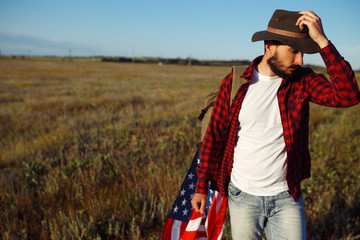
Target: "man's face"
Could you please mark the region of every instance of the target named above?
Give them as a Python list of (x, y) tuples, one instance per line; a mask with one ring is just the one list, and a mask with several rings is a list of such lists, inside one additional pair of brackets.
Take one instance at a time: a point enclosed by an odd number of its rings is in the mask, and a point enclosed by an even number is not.
[(300, 52), (295, 50), (289, 46), (285, 45), (276, 45), (274, 49), (274, 53), (273, 54), (267, 61), (267, 62), (274, 74), (284, 79), (288, 79), (292, 77), (298, 67), (298, 66), (303, 64), (303, 54)]

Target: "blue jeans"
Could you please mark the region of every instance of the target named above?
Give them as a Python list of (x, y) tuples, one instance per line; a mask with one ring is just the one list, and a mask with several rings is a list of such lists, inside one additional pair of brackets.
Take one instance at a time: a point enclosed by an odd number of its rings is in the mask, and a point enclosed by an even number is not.
[(299, 240), (306, 239), (306, 230), (304, 205), (302, 197), (296, 202), (287, 190), (275, 196), (255, 196), (246, 193), (237, 188), (230, 182), (229, 187), (229, 198), (228, 203), (230, 215), (232, 236), (234, 240), (240, 239), (244, 239), (248, 240), (253, 239), (261, 239), (265, 228), (266, 237), (268, 240), (273, 239), (284, 239)]

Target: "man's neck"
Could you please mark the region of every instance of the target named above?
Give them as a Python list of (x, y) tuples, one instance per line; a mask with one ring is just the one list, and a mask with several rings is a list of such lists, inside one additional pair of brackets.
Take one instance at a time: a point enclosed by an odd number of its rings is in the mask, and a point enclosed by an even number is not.
[(269, 77), (276, 76), (276, 74), (274, 74), (270, 67), (267, 63), (267, 61), (264, 56), (264, 58), (261, 61), (257, 66), (255, 66), (256, 71), (262, 75), (267, 76), (271, 76)]

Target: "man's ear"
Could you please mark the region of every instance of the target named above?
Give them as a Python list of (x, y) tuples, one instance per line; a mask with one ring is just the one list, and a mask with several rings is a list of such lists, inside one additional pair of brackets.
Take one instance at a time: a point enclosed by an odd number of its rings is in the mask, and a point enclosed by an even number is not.
[(269, 54), (267, 55), (272, 56), (274, 53), (276, 48), (276, 44), (275, 44), (270, 41), (266, 41), (265, 44), (265, 54)]

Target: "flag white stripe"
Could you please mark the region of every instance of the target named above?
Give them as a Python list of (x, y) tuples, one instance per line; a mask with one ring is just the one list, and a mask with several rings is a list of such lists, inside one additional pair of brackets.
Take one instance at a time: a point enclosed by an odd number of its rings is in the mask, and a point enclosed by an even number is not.
[(202, 218), (202, 217), (192, 220), (190, 220), (186, 228), (186, 231), (197, 231), (199, 228)]
[(172, 228), (171, 236), (171, 240), (178, 240), (180, 237), (180, 229), (182, 222), (183, 221), (175, 220), (174, 221)]
[(221, 232), (218, 237), (217, 240), (221, 240), (223, 234), (224, 226), (224, 224), (221, 231)]
[[(222, 197), (220, 193), (219, 195), (217, 191), (215, 192), (216, 196), (216, 215), (219, 213), (222, 203), (223, 198)], [(214, 197), (215, 199), (215, 196)]]

